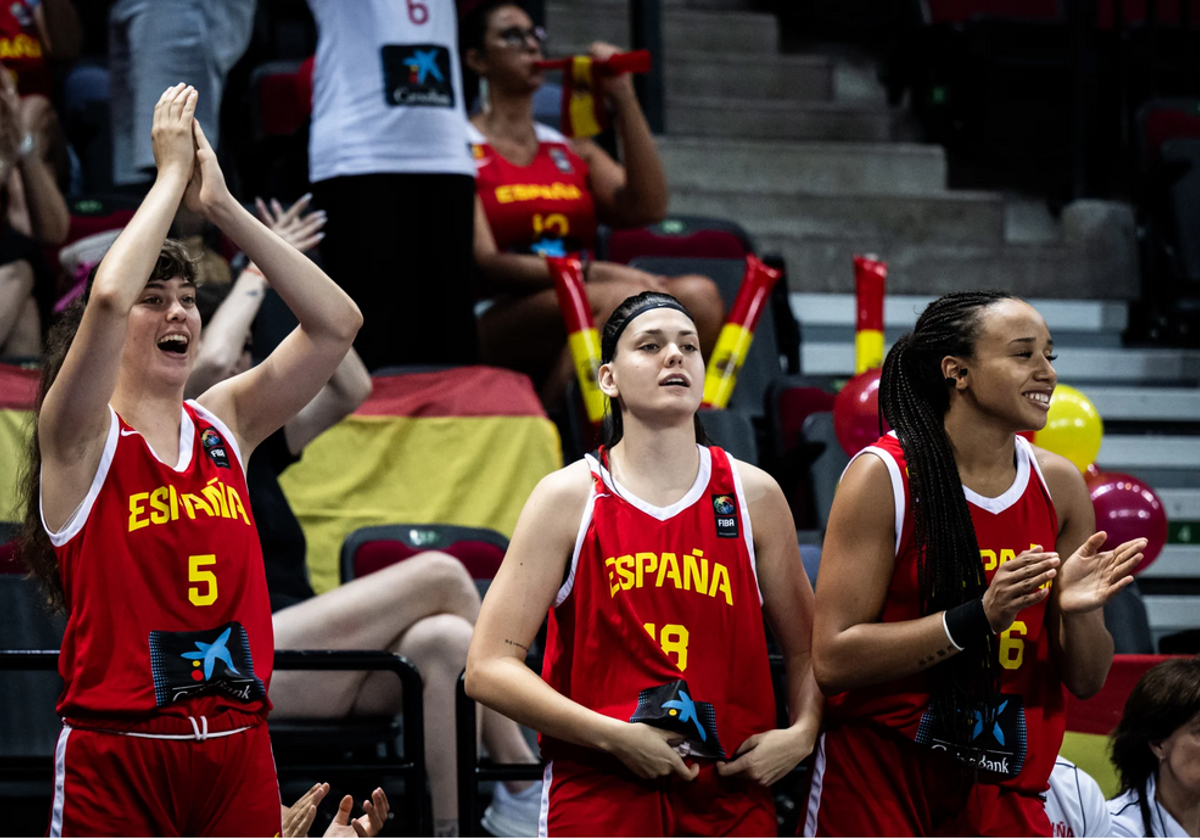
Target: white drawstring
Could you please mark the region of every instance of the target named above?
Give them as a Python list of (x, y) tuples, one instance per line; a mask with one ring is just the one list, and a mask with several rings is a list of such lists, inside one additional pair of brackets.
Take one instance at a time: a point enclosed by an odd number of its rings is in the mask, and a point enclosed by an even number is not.
[(193, 716), (188, 716), (188, 720), (192, 726), (195, 740), (199, 742), (205, 741), (208, 736), (208, 729), (207, 718), (204, 716), (200, 716), (201, 726), (197, 726), (196, 720)]

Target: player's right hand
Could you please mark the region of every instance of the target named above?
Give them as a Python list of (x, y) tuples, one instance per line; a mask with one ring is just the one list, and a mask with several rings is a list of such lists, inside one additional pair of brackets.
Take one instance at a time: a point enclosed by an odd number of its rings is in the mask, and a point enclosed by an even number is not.
[(1008, 629), (1020, 611), (1039, 602), (1048, 596), (1050, 589), (1047, 585), (1057, 574), (1057, 569), (1061, 562), (1057, 552), (1043, 552), (1041, 546), (1035, 546), (1000, 566), (983, 597), (983, 605), (993, 632), (1000, 633)]
[(699, 772), (698, 766), (689, 766), (674, 748), (685, 740), (681, 735), (639, 723), (633, 723), (622, 726), (621, 735), (610, 751), (637, 776), (647, 779), (663, 778), (673, 773), (687, 781), (694, 780)]
[(168, 89), (163, 93), (154, 110), (152, 128), (152, 146), (155, 163), (160, 174), (177, 170), (187, 179), (191, 178), (195, 157), (195, 143), (192, 126), (198, 93), (193, 87), (180, 83)]

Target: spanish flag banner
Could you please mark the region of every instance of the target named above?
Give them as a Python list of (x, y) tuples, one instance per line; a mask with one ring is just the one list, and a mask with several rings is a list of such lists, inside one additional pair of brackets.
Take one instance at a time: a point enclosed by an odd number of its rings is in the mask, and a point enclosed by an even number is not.
[(429, 523), (491, 528), (510, 537), (521, 509), (538, 480), (561, 466), (561, 446), (556, 427), (546, 416), (527, 376), (481, 365), (444, 370), (373, 377), (373, 394), (357, 411), (309, 444), (301, 460), (279, 476), (281, 485), (305, 533), (308, 544), (308, 564), (313, 587), (319, 594), (339, 584), (338, 557), (345, 538), (357, 528), (386, 524)]
[(568, 336), (568, 342), (587, 415), (591, 423), (598, 425), (603, 418), (605, 410), (605, 397), (598, 387), (598, 372), (601, 362), (601, 346), (587, 294), (580, 260), (576, 257), (548, 257), (547, 261), (553, 280)]
[(27, 443), (33, 431), (33, 414), (41, 371), (25, 369), (10, 365), (0, 364), (0, 522), (20, 522), (24, 515), (18, 493), (18, 479), (25, 460)]
[(749, 253), (746, 258), (746, 269), (731, 312), (720, 334), (707, 367), (703, 398), (703, 407), (721, 409), (726, 408), (736, 385), (737, 375), (746, 359), (755, 331), (775, 284), (782, 275), (780, 271), (769, 267), (754, 255)]
[(853, 259), (855, 274), (856, 300), (855, 373), (858, 374), (870, 369), (881, 368), (884, 360), (884, 348), (883, 315), (887, 264), (874, 257), (856, 255)]
[(563, 71), (561, 128), (568, 137), (591, 137), (599, 133), (609, 126), (609, 114), (602, 97), (595, 93), (596, 79), (603, 76), (611, 76), (629, 72), (646, 74), (651, 68), (651, 55), (647, 50), (618, 53), (599, 63), (588, 56), (577, 56), (561, 59), (538, 61), (536, 67), (543, 69), (558, 69)]

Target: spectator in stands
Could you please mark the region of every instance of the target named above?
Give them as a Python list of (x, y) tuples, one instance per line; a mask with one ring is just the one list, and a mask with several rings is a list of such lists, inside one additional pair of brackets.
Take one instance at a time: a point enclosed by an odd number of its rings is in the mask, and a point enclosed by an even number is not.
[(163, 89), (184, 79), (199, 91), (196, 118), (215, 149), (218, 145), (220, 111), (227, 74), (247, 48), (252, 32), (256, 0), (116, 0), (110, 11), (109, 56), (113, 167), (113, 182), (118, 185), (148, 185), (155, 167), (150, 140), (150, 128), (154, 107)]
[(1154, 666), (1141, 677), (1128, 698), (1121, 721), (1112, 736), (1111, 753), (1120, 778), (1121, 790), (1118, 796), (1108, 802), (1114, 837), (1200, 837), (1200, 656), (1189, 659), (1172, 659)]
[(42, 325), (49, 316), (54, 300), (54, 280), (43, 256), (43, 246), (61, 244), (67, 236), (70, 220), (68, 208), (59, 188), (50, 158), (51, 139), (58, 125), (52, 107), (45, 97), (35, 95), (21, 98), (10, 73), (0, 64), (0, 207), (3, 213), (3, 227), (0, 231), (0, 357), (30, 357), (39, 354)]
[[(277, 649), (378, 649), (399, 652), (415, 662), (424, 680), (426, 758), (431, 784), (435, 822), (439, 835), (449, 836), (457, 832), (457, 794), (454, 716), (456, 689), (480, 603), (475, 584), (457, 558), (430, 551), (316, 597), (307, 577), (305, 536), (277, 481), (277, 475), (300, 458), (305, 445), (358, 407), (371, 392), (371, 380), (359, 356), (352, 350), (320, 393), (286, 425), (265, 440), (250, 457), (247, 478), (251, 506), (260, 535), (273, 614)], [(232, 285), (202, 284), (199, 305), (204, 328), (196, 364), (186, 393), (199, 393), (251, 367), (250, 328), (268, 287), (262, 273), (251, 263)], [(277, 671), (270, 690), (276, 717), (339, 717), (356, 714), (397, 714), (401, 709), (400, 689), (393, 676), (334, 672), (315, 680), (309, 673)], [(535, 835), (541, 784), (514, 782), (499, 791), (485, 821), (495, 833)], [(285, 211), (275, 202), (259, 204), (259, 213), (273, 231), (304, 251), (319, 242), (322, 214), (303, 215), (304, 198)], [(536, 760), (515, 723), (488, 710), (483, 713), (483, 739), (492, 758), (499, 763), (528, 763)]]
[[(363, 802), (364, 815), (350, 820), (354, 799), (348, 794), (343, 796), (339, 804), (339, 809), (323, 836), (328, 837), (372, 837), (377, 836), (388, 818), (390, 806), (386, 795), (380, 787), (372, 791), (372, 798)], [(291, 806), (282, 806), (282, 836), (287, 838), (308, 836), (308, 831), (316, 815), (318, 806), (331, 789), (329, 783), (318, 783), (306, 792)]]
[[(533, 121), (533, 98), (544, 78), (534, 63), (542, 58), (542, 32), (520, 6), (508, 0), (489, 0), (471, 11), (462, 22), (463, 55), (466, 67), (480, 77), (481, 111), (470, 121), (477, 180), (475, 252), (483, 295), (494, 302), (479, 318), (483, 361), (520, 369), (542, 385), (543, 396), (552, 400), (570, 378), (572, 367), (564, 348), (566, 336), (552, 280), (543, 257), (581, 251), (586, 257), (595, 247), (598, 221), (616, 227), (631, 227), (661, 221), (668, 208), (668, 187), (655, 145), (628, 74), (603, 80), (601, 93), (611, 101), (625, 165), (618, 164), (591, 139), (567, 139), (557, 131)], [(587, 261), (585, 273), (595, 320), (603, 324), (621, 301), (641, 291), (666, 291), (684, 302), (695, 317), (703, 349), (710, 352), (723, 322), (724, 309), (718, 288), (707, 278), (694, 275), (665, 278), (619, 264)], [(612, 45), (596, 43), (589, 50), (594, 60), (604, 60), (617, 51)], [(515, 191), (526, 185), (543, 187), (517, 199)]]
[(11, 73), (22, 96), (39, 95), (49, 98), (53, 92), (53, 76), (49, 59), (56, 62), (72, 62), (79, 56), (83, 39), (83, 32), (78, 13), (71, 0), (15, 0), (0, 7), (0, 56)]
[(1045, 794), (1046, 799), (1045, 808), (1054, 837), (1107, 837), (1112, 835), (1112, 825), (1103, 793), (1095, 779), (1071, 762), (1059, 755), (1049, 778), (1050, 787)]
[(370, 370), (399, 364), (471, 364), (477, 359), (471, 248), (475, 173), (467, 147), (465, 110), (457, 50), (457, 16), (453, 0), (402, 2), (395, 0), (308, 0), (318, 26), (309, 157), (309, 169), (317, 206), (328, 212), (329, 220), (321, 255), (332, 277), (370, 314), (354, 345)]

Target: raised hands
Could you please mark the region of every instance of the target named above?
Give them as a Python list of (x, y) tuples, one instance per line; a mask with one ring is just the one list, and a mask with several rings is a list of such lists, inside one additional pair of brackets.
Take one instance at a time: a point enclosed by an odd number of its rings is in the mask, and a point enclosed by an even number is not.
[(353, 806), (353, 798), (349, 795), (344, 796), (339, 805), (339, 810), (323, 836), (328, 837), (373, 837), (379, 834), (389, 815), (389, 801), (381, 788), (376, 788), (372, 793), (372, 799), (363, 803), (364, 814), (352, 820), (349, 819)]
[(256, 198), (256, 206), (259, 218), (274, 232), (298, 250), (304, 252), (311, 250), (324, 238), (323, 228), (327, 219), (325, 211), (305, 212), (313, 196), (309, 193), (301, 197), (290, 207), (285, 210), (277, 199), (271, 199), (269, 206), (262, 198)]
[(1049, 587), (1041, 588), (1056, 577), (1061, 562), (1056, 552), (1043, 552), (1041, 546), (1036, 546), (1000, 566), (983, 597), (984, 609), (993, 631), (999, 633), (1008, 629), (1020, 611), (1041, 601), (1049, 594)]
[(193, 119), (191, 128), (195, 147), (195, 165), (187, 188), (184, 195), (184, 202), (189, 209), (207, 218), (220, 205), (233, 201), (215, 153), (207, 139), (198, 121)]
[(1100, 550), (1108, 535), (1102, 531), (1094, 534), (1062, 565), (1057, 583), (1059, 606), (1063, 613), (1085, 613), (1101, 607), (1133, 581), (1132, 572), (1143, 558), (1143, 551), (1148, 541), (1144, 538), (1128, 541), (1109, 551)]
[(195, 143), (193, 131), (194, 115), (198, 93), (193, 87), (180, 83), (168, 89), (163, 93), (154, 110), (152, 126), (152, 146), (155, 162), (160, 175), (181, 175), (186, 179), (191, 179), (195, 158)]

